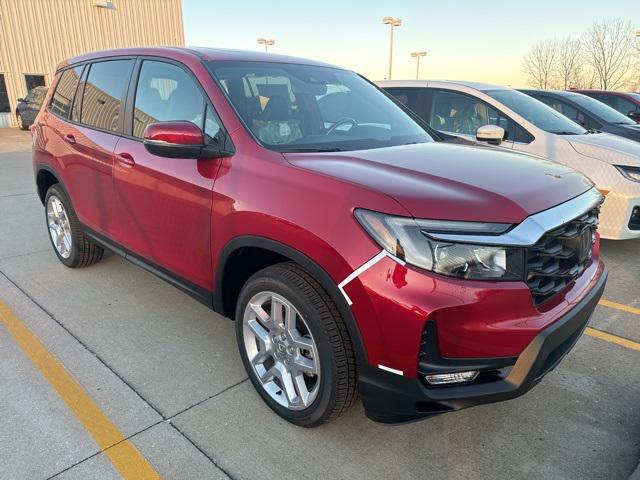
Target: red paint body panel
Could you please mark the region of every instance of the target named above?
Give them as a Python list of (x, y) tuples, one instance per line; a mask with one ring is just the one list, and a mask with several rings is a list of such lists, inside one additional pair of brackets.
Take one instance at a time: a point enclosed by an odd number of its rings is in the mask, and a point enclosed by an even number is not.
[[(34, 162), (36, 170), (44, 166), (55, 172), (68, 191), (81, 222), (144, 259), (210, 292), (219, 289), (222, 279), (215, 277), (221, 252), (233, 240), (246, 235), (267, 238), (302, 253), (327, 273), (336, 285), (381, 251), (379, 246), (365, 233), (352, 214), (357, 207), (398, 215), (438, 219), (518, 223), (530, 215), (569, 200), (593, 187), (584, 177), (558, 164), (534, 160), (527, 156), (488, 149), (431, 143), (344, 153), (283, 154), (263, 148), (249, 134), (203, 64), (202, 59), (265, 60), (261, 54), (206, 50), (156, 49), (125, 49), (73, 58), (70, 63), (117, 55), (164, 57), (180, 62), (194, 74), (211, 100), (237, 151), (231, 158), (191, 159), (162, 158), (148, 153), (140, 139), (93, 130), (64, 121), (47, 111), (48, 99), (34, 126)], [(415, 378), (422, 331), (427, 321), (436, 321), (442, 355), (453, 358), (518, 356), (538, 333), (565, 315), (589, 292), (604, 270), (596, 249), (591, 264), (580, 277), (541, 309), (534, 308), (530, 291), (523, 282), (499, 283), (458, 280), (401, 265), (387, 256), (345, 286), (370, 365), (382, 364)], [(176, 143), (176, 136), (167, 136), (161, 127), (148, 127), (147, 136)], [(278, 61), (280, 56), (269, 55), (269, 61)], [(183, 132), (192, 144), (193, 133)], [(76, 143), (70, 143), (66, 135), (73, 135)]]
[(180, 145), (200, 145), (204, 144), (204, 138), (203, 133), (199, 127), (192, 123), (187, 121), (176, 121), (174, 122), (166, 122), (151, 124), (146, 127), (143, 136), (145, 140), (170, 143)]

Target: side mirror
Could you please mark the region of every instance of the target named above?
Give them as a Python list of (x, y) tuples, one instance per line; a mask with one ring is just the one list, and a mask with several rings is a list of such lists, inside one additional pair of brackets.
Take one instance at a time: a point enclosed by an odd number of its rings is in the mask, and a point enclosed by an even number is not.
[(636, 111), (630, 111), (627, 116), (633, 120), (639, 123), (640, 123), (640, 111)]
[(500, 145), (504, 138), (505, 132), (503, 128), (495, 125), (484, 125), (486, 126), (479, 127), (476, 132), (476, 139), (479, 141), (483, 141), (493, 145)]
[(169, 121), (153, 123), (147, 126), (143, 134), (143, 143), (146, 149), (151, 153), (158, 156), (170, 158), (188, 158), (195, 159), (228, 156), (227, 152), (222, 152), (219, 148), (205, 144), (205, 137), (200, 127), (188, 121)]
[(17, 102), (24, 102), (25, 100), (24, 98), (20, 97), (21, 98), (17, 98)]

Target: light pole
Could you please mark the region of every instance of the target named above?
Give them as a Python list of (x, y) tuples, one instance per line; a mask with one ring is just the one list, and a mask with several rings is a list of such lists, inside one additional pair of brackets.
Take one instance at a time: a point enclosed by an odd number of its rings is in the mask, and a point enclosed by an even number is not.
[[(640, 29), (638, 30), (636, 30), (635, 35), (636, 38), (640, 38)], [(640, 79), (637, 84), (636, 88), (639, 92), (640, 90)], [(640, 47), (636, 47), (639, 48), (640, 48)]]
[(416, 80), (420, 79), (419, 78), (420, 60), (421, 57), (425, 57), (427, 55), (427, 51), (417, 51), (411, 53), (411, 57), (415, 57), (417, 61), (416, 70)]
[(257, 39), (257, 43), (259, 44), (263, 44), (264, 46), (265, 52), (268, 52), (268, 46), (272, 46), (275, 44), (275, 40), (274, 39), (270, 39), (261, 37)]
[(394, 28), (399, 26), (403, 23), (400, 19), (387, 16), (382, 19), (384, 25), (390, 25), (390, 42), (389, 57), (388, 76), (388, 80), (391, 80), (392, 76), (392, 64), (393, 50), (394, 32)]

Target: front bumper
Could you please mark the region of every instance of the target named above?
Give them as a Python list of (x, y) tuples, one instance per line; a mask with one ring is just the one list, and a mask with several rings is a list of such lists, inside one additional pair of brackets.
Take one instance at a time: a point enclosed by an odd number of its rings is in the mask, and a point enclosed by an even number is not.
[[(360, 366), (359, 387), (366, 414), (372, 420), (385, 423), (398, 423), (416, 420), (437, 414), (481, 404), (508, 400), (524, 394), (539, 382), (543, 376), (553, 369), (575, 344), (581, 335), (603, 292), (608, 273), (603, 269), (590, 291), (567, 313), (536, 335), (520, 355), (511, 359), (457, 359), (448, 361), (436, 354), (439, 369), (446, 368), (448, 372), (479, 369), (507, 368), (504, 377), (496, 376), (494, 380), (458, 386), (440, 387), (429, 387), (419, 379), (397, 375), (369, 365)], [(431, 366), (435, 363), (424, 363)]]
[(635, 209), (640, 207), (640, 183), (624, 180), (607, 194), (604, 202), (601, 208), (599, 232), (602, 238), (616, 240), (622, 240), (640, 238), (640, 230), (634, 225), (630, 223)]

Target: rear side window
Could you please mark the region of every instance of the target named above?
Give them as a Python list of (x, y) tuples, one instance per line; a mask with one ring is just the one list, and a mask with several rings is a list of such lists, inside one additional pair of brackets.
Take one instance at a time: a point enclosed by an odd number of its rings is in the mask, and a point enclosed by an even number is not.
[[(169, 63), (149, 60), (145, 60), (142, 64), (136, 90), (133, 115), (133, 136), (141, 138), (147, 125), (157, 122), (182, 120), (191, 122), (203, 128), (204, 98), (191, 76), (182, 68)], [(204, 132), (213, 137), (217, 134), (219, 127), (215, 121), (215, 125), (208, 123)]]
[(117, 131), (119, 118), (122, 108), (122, 104), (125, 91), (134, 62), (129, 60), (116, 60), (93, 63), (90, 68), (87, 80), (84, 86), (80, 116), (81, 123), (107, 131)]
[(401, 103), (415, 113), (420, 116), (421, 112), (420, 101), (420, 88), (393, 88), (386, 88), (385, 90), (394, 97)]
[(58, 82), (50, 104), (50, 110), (54, 113), (64, 118), (68, 118), (72, 103), (82, 72), (83, 66), (78, 66), (63, 71), (59, 81)]

